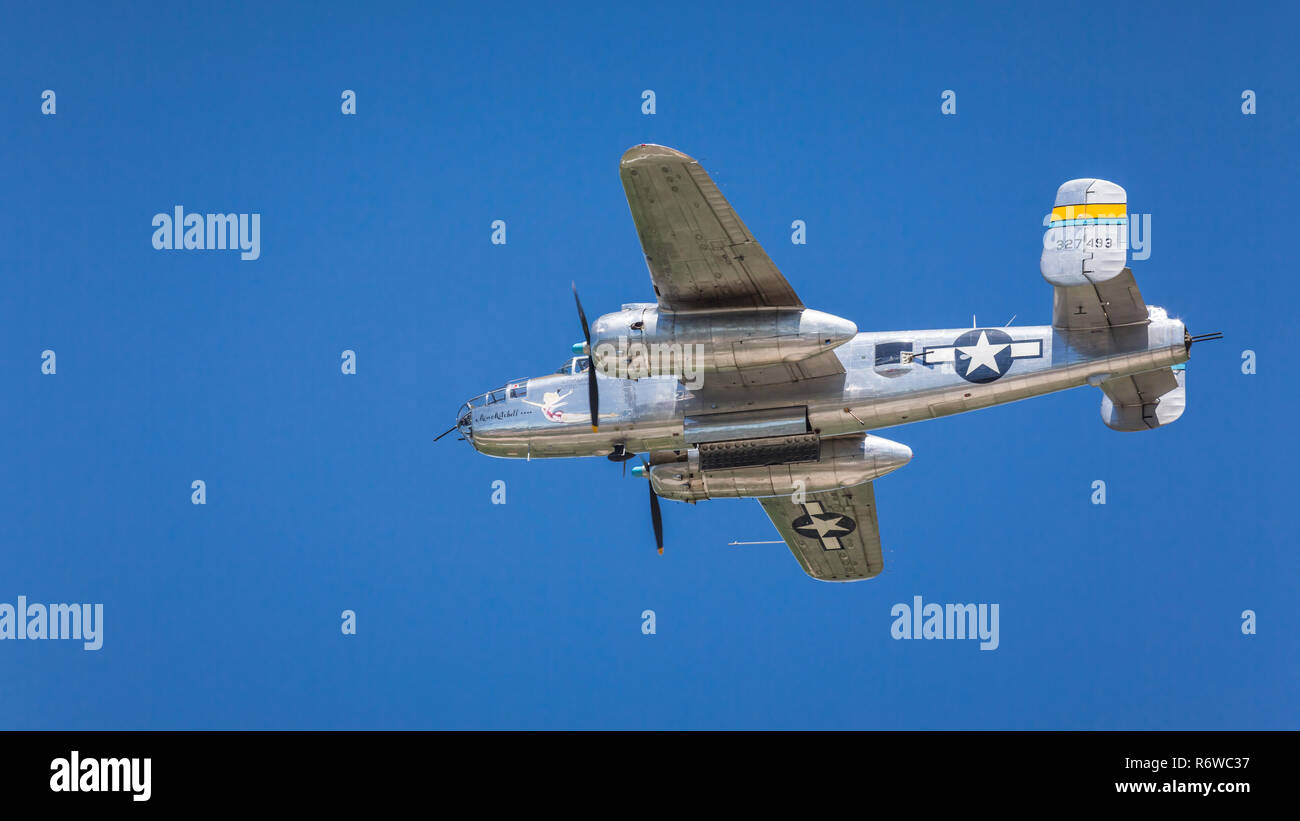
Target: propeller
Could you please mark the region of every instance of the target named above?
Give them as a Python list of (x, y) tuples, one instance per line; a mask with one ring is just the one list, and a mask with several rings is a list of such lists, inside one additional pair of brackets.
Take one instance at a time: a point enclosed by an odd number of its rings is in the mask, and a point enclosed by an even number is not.
[(646, 477), (648, 484), (651, 516), (658, 552), (662, 556), (664, 547), (662, 518), (658, 496), (654, 490), (653, 484), (650, 480), (650, 465), (643, 460), (642, 465), (633, 469), (634, 476)]
[(653, 488), (653, 485), (649, 485), (650, 508), (652, 521), (658, 553), (662, 556), (664, 548), (662, 519), (658, 497)]
[(588, 378), (588, 386), (589, 406), (591, 410), (591, 424), (593, 432), (598, 431), (599, 402), (594, 359), (589, 326), (574, 282), (572, 286), (576, 305), (584, 333), (589, 361), (587, 370)]

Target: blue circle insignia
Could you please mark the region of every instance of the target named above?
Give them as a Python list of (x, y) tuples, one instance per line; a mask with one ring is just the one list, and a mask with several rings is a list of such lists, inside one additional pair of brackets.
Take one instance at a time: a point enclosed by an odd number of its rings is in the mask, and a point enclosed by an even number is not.
[(1012, 351), (1012, 338), (1002, 329), (975, 329), (965, 332), (954, 341), (954, 368), (958, 375), (972, 383), (983, 384), (995, 381), (1007, 372), (1013, 360)]
[(791, 522), (791, 527), (796, 533), (809, 538), (823, 540), (828, 537), (842, 537), (851, 534), (856, 528), (856, 522), (851, 518), (843, 514), (828, 511), (814, 514), (804, 514)]

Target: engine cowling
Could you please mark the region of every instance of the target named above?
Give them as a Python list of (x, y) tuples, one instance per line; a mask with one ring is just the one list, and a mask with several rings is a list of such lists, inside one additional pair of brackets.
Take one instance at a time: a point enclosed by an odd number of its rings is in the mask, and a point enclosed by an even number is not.
[(685, 460), (651, 465), (649, 476), (655, 493), (662, 497), (682, 501), (693, 501), (718, 498), (761, 497), (789, 495), (798, 491), (809, 494), (858, 485), (883, 476), (901, 467), (911, 459), (912, 451), (905, 445), (867, 434), (820, 441), (817, 459), (812, 461), (708, 470), (701, 468), (700, 448), (687, 451)]
[[(655, 304), (628, 304), (619, 312), (603, 315), (591, 326), (591, 353), (594, 364), (601, 373), (622, 378), (659, 375), (681, 375), (683, 371), (714, 372), (800, 361), (845, 343), (857, 335), (857, 326), (849, 320), (812, 309), (774, 309), (697, 313), (660, 312)], [(683, 357), (689, 357), (689, 368), (683, 368)]]

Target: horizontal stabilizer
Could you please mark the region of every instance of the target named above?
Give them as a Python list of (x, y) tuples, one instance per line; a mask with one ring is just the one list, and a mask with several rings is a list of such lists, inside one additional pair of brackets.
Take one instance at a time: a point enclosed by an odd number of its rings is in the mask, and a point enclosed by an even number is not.
[(1185, 370), (1181, 365), (1107, 380), (1100, 385), (1104, 395), (1101, 405), (1101, 414), (1106, 426), (1116, 430), (1130, 432), (1148, 430), (1171, 423), (1181, 416), (1185, 408)]

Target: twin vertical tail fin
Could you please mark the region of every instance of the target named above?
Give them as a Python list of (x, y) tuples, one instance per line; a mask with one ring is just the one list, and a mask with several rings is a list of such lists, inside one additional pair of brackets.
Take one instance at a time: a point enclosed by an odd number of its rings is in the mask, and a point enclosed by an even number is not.
[(1059, 332), (1114, 329), (1148, 322), (1148, 311), (1127, 264), (1128, 224), (1126, 193), (1120, 186), (1104, 180), (1080, 179), (1067, 182), (1059, 188), (1045, 235), (1040, 267), (1043, 276), (1055, 289), (1053, 324)]
[[(1126, 191), (1117, 184), (1101, 179), (1076, 179), (1061, 185), (1047, 227), (1040, 264), (1041, 275), (1054, 287), (1053, 327), (1086, 357), (1168, 348), (1169, 327), (1152, 327), (1153, 319), (1161, 326), (1170, 325), (1163, 309), (1146, 305), (1127, 262), (1129, 231)], [(1185, 372), (1181, 364), (1136, 374), (1105, 379), (1095, 383), (1104, 392), (1100, 415), (1107, 426), (1120, 431), (1144, 431), (1178, 420), (1185, 408)]]
[(1186, 404), (1185, 365), (1180, 365), (1102, 381), (1099, 386), (1104, 394), (1101, 405), (1101, 416), (1106, 425), (1114, 430), (1133, 432), (1153, 429), (1176, 421), (1183, 413)]

